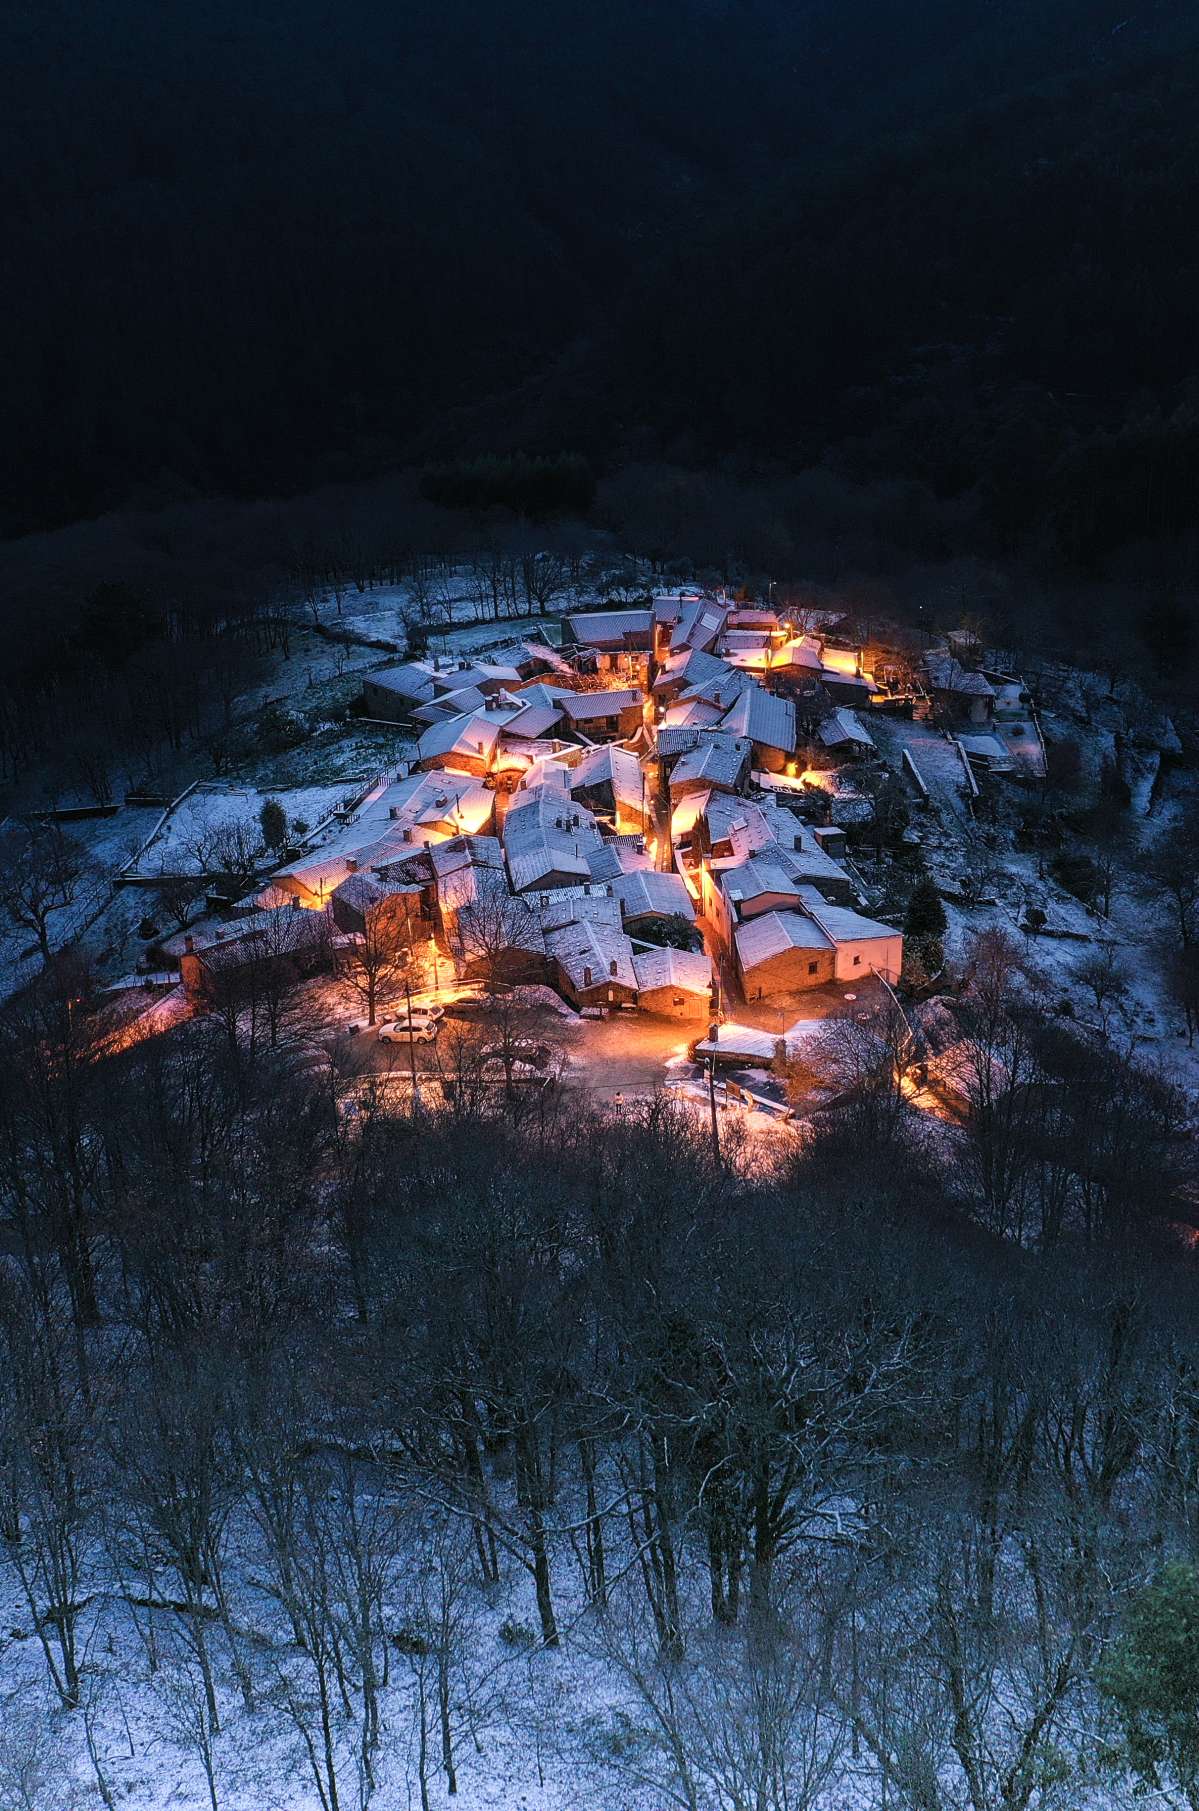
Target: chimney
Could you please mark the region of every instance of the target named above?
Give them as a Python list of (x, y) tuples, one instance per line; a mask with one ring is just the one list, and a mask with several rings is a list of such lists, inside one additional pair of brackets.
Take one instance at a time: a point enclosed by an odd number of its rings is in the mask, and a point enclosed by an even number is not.
[(616, 977), (618, 973), (618, 961), (614, 958), (610, 960), (609, 971), (611, 977)]
[(185, 935), (185, 951), (189, 953), (194, 952), (195, 946), (194, 937), (190, 934)]
[(593, 974), (590, 966), (584, 966), (583, 971), (583, 984), (584, 988), (590, 988), (593, 983)]

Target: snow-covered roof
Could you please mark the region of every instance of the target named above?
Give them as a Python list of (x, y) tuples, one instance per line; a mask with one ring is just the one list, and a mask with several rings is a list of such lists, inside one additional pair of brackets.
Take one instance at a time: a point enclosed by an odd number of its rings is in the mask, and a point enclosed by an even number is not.
[(670, 646), (673, 653), (687, 646), (707, 650), (713, 647), (724, 626), (728, 611), (725, 607), (709, 600), (701, 599), (685, 605), (673, 630)]
[(480, 709), (485, 706), (485, 694), (472, 685), (450, 692), (442, 692), (416, 707), (411, 714), (416, 721), (431, 724), (447, 720), (452, 717)]
[(682, 755), (670, 774), (670, 786), (672, 790), (685, 784), (703, 783), (714, 786), (735, 787), (744, 771), (750, 750), (748, 742), (715, 732), (704, 738), (690, 753)]
[(671, 654), (663, 664), (654, 682), (654, 692), (663, 692), (683, 686), (692, 687), (719, 676), (732, 674), (729, 662), (702, 649), (688, 647), (676, 654)]
[(730, 609), (727, 619), (728, 630), (738, 629), (775, 630), (779, 627), (779, 617), (773, 609), (751, 606), (743, 606)]
[(611, 881), (619, 875), (651, 867), (651, 860), (645, 850), (642, 838), (634, 836), (618, 836), (606, 840), (599, 848), (588, 851), (588, 860), (592, 878), (596, 881)]
[(847, 707), (839, 707), (820, 723), (818, 732), (820, 740), (828, 747), (837, 747), (853, 742), (869, 747), (874, 747), (873, 739), (855, 712)]
[(700, 951), (685, 951), (669, 948), (657, 948), (633, 953), (633, 966), (638, 988), (642, 993), (668, 987), (687, 993), (706, 995), (710, 993), (712, 982), (712, 967), (707, 953)]
[[(559, 723), (563, 714), (561, 705), (556, 702), (522, 702), (516, 713), (503, 722), (502, 731), (503, 736), (530, 740), (542, 738)], [(524, 695), (517, 694), (518, 700)]]
[(518, 686), (522, 677), (517, 667), (489, 662), (479, 661), (454, 667), (444, 667), (434, 672), (434, 683), (438, 690), (453, 692), (469, 687), (476, 688), (485, 693), (494, 692), (502, 688)]
[(524, 898), (510, 895), (500, 876), (480, 870), (481, 879), (472, 898), (463, 900), (455, 922), (456, 942), (467, 959), (474, 955), (494, 956), (501, 949), (544, 954), (544, 940), (538, 917)]
[(685, 726), (698, 730), (718, 727), (724, 712), (725, 704), (710, 702), (701, 697), (697, 696), (674, 702), (667, 709), (666, 722), (670, 727)]
[(828, 903), (814, 886), (801, 883), (799, 889), (804, 906), (832, 941), (838, 944), (882, 938), (895, 938), (902, 935), (897, 928), (866, 917), (848, 907)]
[(798, 884), (786, 867), (776, 859), (772, 850), (767, 849), (758, 854), (720, 872), (720, 887), (732, 907), (740, 908), (756, 899), (775, 894), (797, 901), (801, 898)]
[(649, 609), (634, 609), (572, 614), (565, 618), (566, 626), (575, 643), (594, 648), (649, 647), (652, 630), (652, 614)]
[(496, 665), (520, 670), (540, 666), (546, 669), (568, 673), (571, 671), (569, 664), (558, 651), (547, 644), (534, 638), (519, 638), (485, 649), (486, 661)]
[(672, 624), (678, 621), (684, 609), (689, 605), (700, 601), (702, 594), (694, 590), (654, 592), (653, 605), (654, 622), (665, 624)]
[(924, 657), (923, 664), (930, 688), (960, 695), (994, 698), (994, 689), (982, 673), (965, 668), (948, 650), (929, 650)]
[(655, 735), (655, 744), (658, 755), (665, 758), (689, 752), (697, 746), (700, 740), (700, 732), (697, 726), (685, 724), (663, 724), (657, 727)]
[(822, 849), (813, 837), (810, 830), (799, 826), (792, 814), (787, 813), (795, 829), (790, 846), (784, 843), (776, 844), (769, 853), (797, 880), (811, 880), (818, 885), (821, 880), (849, 884), (849, 877), (844, 867)]
[(591, 721), (597, 719), (617, 716), (622, 712), (641, 703), (641, 692), (634, 688), (623, 688), (608, 691), (563, 693), (561, 700), (564, 713), (574, 723)]
[(643, 783), (640, 762), (631, 751), (612, 745), (606, 745), (588, 750), (571, 774), (571, 792), (575, 793), (588, 788), (609, 784), (617, 801), (640, 807), (643, 796)]
[(581, 881), (590, 880), (589, 852), (600, 846), (601, 838), (592, 814), (551, 785), (517, 793), (506, 815), (503, 830), (504, 849), (514, 890), (519, 892), (535, 888), (555, 875), (577, 876)]
[(612, 891), (622, 904), (625, 919), (649, 915), (682, 917), (693, 923), (695, 915), (687, 885), (676, 872), (661, 872), (651, 869), (637, 869), (618, 876), (611, 881)]
[(266, 944), (269, 949), (280, 953), (319, 945), (330, 932), (326, 911), (299, 909), (293, 897), (283, 905), (257, 910), (214, 928), (210, 933), (184, 932), (170, 941), (177, 948), (181, 942), (185, 949), (189, 936), (195, 952), (207, 960), (226, 955), (235, 956), (239, 961), (254, 953), (255, 947)]
[(745, 688), (723, 718), (722, 726), (736, 736), (749, 738), (752, 742), (790, 754), (794, 753), (796, 745), (796, 715), (794, 702), (789, 698), (769, 693), (752, 681)]
[(418, 742), (418, 760), (422, 761), (443, 756), (456, 756), (481, 760), (488, 764), (493, 754), (501, 725), (495, 712), (476, 711), (433, 725), (422, 734)]
[(571, 770), (567, 762), (549, 757), (537, 761), (530, 767), (519, 787), (520, 794), (545, 789), (565, 794), (569, 791)]
[(343, 878), (347, 862), (379, 867), (412, 853), (412, 847), (447, 823), (466, 831), (480, 831), (490, 823), (494, 807), (493, 796), (474, 776), (438, 771), (417, 773), (379, 787), (362, 802), (351, 821), (339, 827), (334, 834), (277, 871), (276, 878), (293, 878), (312, 888)]
[(536, 911), (542, 931), (548, 933), (573, 924), (588, 923), (616, 931), (622, 930), (620, 903), (604, 885), (583, 885), (559, 888), (525, 896)]
[(833, 947), (833, 941), (811, 917), (791, 910), (768, 912), (747, 920), (736, 927), (734, 936), (740, 967), (746, 971), (790, 949), (824, 951)]
[(410, 704), (422, 702), (433, 696), (435, 690), (434, 681), (434, 670), (430, 662), (423, 661), (413, 661), (386, 668), (365, 675), (366, 682), (390, 693)]
[(708, 703), (726, 709), (749, 688), (755, 683), (751, 675), (722, 660), (718, 671), (710, 673), (693, 684), (689, 682), (677, 701), (681, 704), (697, 702)]
[(621, 931), (587, 921), (572, 923), (545, 935), (546, 950), (560, 965), (574, 986), (580, 990), (612, 981), (636, 992), (637, 984), (631, 941)]
[(420, 893), (420, 885), (414, 881), (381, 879), (370, 873), (360, 871), (349, 875), (334, 890), (331, 896), (333, 902), (348, 905), (351, 909), (364, 913), (385, 898), (397, 894), (411, 895)]
[(713, 793), (704, 814), (710, 841), (714, 844), (728, 841), (738, 859), (745, 859), (757, 850), (768, 846), (777, 839), (778, 827), (773, 815), (769, 816), (760, 805), (726, 793)]
[(772, 655), (771, 670), (788, 667), (805, 669), (816, 674), (822, 671), (821, 644), (811, 636), (805, 635), (790, 641)]
[(957, 735), (957, 740), (967, 752), (996, 764), (1013, 762), (1012, 752), (1002, 738), (992, 733), (968, 733), (964, 732)]

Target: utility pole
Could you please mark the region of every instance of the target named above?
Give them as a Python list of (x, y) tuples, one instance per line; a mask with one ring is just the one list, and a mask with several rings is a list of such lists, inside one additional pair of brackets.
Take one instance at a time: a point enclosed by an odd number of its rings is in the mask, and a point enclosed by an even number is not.
[(421, 1105), (415, 1053), (415, 1040), (412, 1013), (411, 972), (410, 963), (405, 965), (404, 974), (404, 988), (406, 1001), (408, 1038), (412, 1092), (412, 1107), (414, 1114), (421, 1110)]

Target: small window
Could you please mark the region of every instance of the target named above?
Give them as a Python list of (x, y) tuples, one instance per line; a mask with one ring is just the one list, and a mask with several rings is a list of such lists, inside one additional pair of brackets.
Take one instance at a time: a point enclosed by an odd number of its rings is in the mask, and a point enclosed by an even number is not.
[(853, 958), (853, 966), (859, 966), (861, 962), (861, 958), (860, 954), (855, 954)]
[(808, 971), (809, 975), (815, 975), (818, 971), (818, 961), (810, 961), (808, 965)]

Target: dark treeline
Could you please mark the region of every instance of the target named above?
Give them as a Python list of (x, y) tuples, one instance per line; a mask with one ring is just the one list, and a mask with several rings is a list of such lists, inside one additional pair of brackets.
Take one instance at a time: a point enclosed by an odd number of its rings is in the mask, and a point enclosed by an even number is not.
[(737, 449), (747, 459), (771, 456), (795, 472), (825, 463), (860, 481), (910, 480), (940, 499), (965, 499), (975, 544), (1093, 572), (1129, 545), (1183, 541), (1187, 573), (1194, 575), (1193, 519), (1199, 479), (1199, 398), (1187, 300), (1199, 280), (1185, 225), (1199, 203), (1199, 63), (1193, 55), (1038, 89), (880, 153), (875, 147), (833, 174), (773, 186), (764, 200), (674, 251), (663, 268), (646, 271), (612, 333), (532, 404), (532, 422), (556, 422), (575, 444), (602, 446), (631, 423), (644, 423), (643, 443), (700, 464)]
[(902, 1811), (1025, 1811), (1078, 1799), (1102, 1747), (1122, 1791), (1125, 1760), (1096, 1683), (1118, 1661), (1125, 1608), (1166, 1559), (1193, 1555), (1199, 1454), (1195, 1261), (1167, 1230), (1179, 1181), (1179, 1127), (1167, 1091), (1116, 1053), (1083, 1051), (1027, 1013), (996, 944), (968, 990), (966, 1159), (949, 1164), (896, 1083), (890, 1032), (845, 1025), (848, 1098), (776, 1172), (721, 1152), (665, 1102), (599, 1118), (568, 1097), (521, 1108), (461, 1087), (446, 1113), (414, 1119), (357, 1091), (346, 1115), (326, 1072), (296, 1071), (286, 1040), (242, 1042), (201, 1022), (107, 1060), (54, 974), (4, 1014), (0, 1071), (0, 1561), (25, 1604), (47, 1691), (93, 1729), (106, 1669), (135, 1667), (192, 1707), (182, 1735), (219, 1793), (223, 1726), (290, 1728), (330, 1809), (418, 1753), (422, 1787), (475, 1764), (490, 1720), (534, 1744), (535, 1708), (496, 1697), (503, 1656), (582, 1655), (621, 1703), (571, 1730), (594, 1771), (587, 1801), (675, 1803), (694, 1811), (795, 1811), (852, 1782)]
[(912, 479), (976, 507), (976, 535), (1085, 562), (1135, 539), (1181, 533), (1194, 481), (1191, 300), (1196, 130), (1193, 9), (1165, 0), (1127, 15), (1108, 0), (996, 9), (978, 0), (901, 9), (881, 0), (608, 6), (599, 13), (539, 0), (506, 6), (385, 7), (372, 1), (164, 9), (133, 0), (104, 9), (58, 1), (5, 13), (0, 61), (0, 158), (6, 199), (0, 322), (11, 346), (0, 442), (0, 530), (19, 532), (109, 510), (208, 495), (272, 496), (465, 453), (580, 448), (607, 469), (646, 458), (703, 466), (731, 451), (796, 472), (831, 460), (856, 476)]

